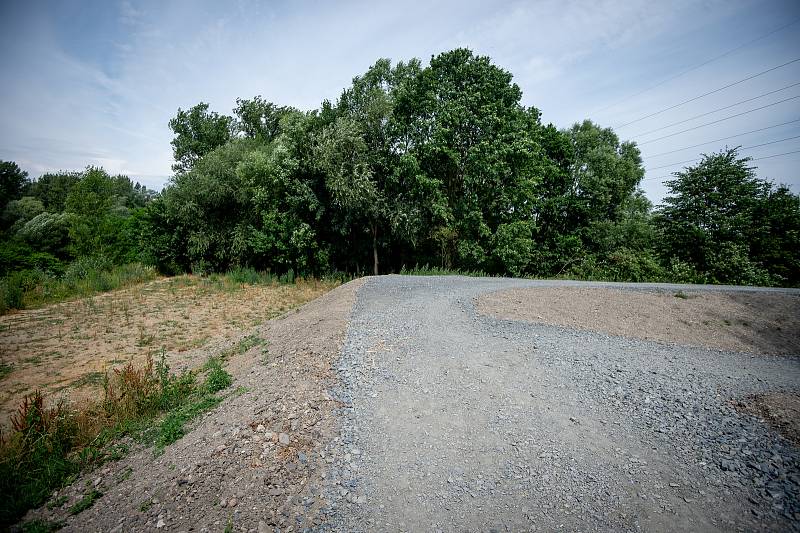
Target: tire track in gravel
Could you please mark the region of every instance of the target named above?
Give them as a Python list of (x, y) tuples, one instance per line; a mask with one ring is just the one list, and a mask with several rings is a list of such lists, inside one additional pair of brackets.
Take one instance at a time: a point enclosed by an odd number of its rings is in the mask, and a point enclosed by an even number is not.
[(447, 277), (371, 277), (359, 291), (346, 340), (337, 368), (342, 385), (334, 393), (342, 402), (339, 437), (326, 449), (329, 529), (344, 531), (394, 531), (649, 530), (660, 531), (797, 530), (799, 522), (800, 451), (752, 417), (737, 413), (727, 400), (756, 392), (800, 389), (800, 363), (797, 357), (759, 358), (746, 354), (672, 345), (557, 327), (494, 319), (476, 314), (473, 298), (486, 292), (515, 287), (589, 284)]

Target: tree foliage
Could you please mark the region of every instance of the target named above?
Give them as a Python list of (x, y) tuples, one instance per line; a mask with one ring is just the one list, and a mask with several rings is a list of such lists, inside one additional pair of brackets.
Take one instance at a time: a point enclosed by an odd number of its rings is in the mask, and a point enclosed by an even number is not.
[(261, 96), (237, 100), (230, 116), (213, 111), (204, 102), (178, 112), (170, 122), (175, 174), (159, 196), (127, 178), (91, 167), (79, 172), (51, 172), (32, 182), (13, 162), (1, 164), (0, 228), (7, 240), (0, 245), (0, 269), (58, 269), (76, 259), (96, 265), (146, 261), (165, 273), (218, 271), (240, 267), (309, 276), (334, 271), (385, 273), (420, 266), (518, 276), (568, 276), (589, 279), (800, 285), (800, 198), (789, 189), (758, 178), (747, 160), (734, 149), (708, 155), (698, 164), (675, 174), (663, 206), (653, 207), (639, 187), (644, 174), (642, 157), (635, 142), (621, 140), (613, 130), (586, 120), (563, 129), (541, 122), (539, 109), (522, 105), (522, 92), (511, 73), (465, 48), (434, 55), (425, 66), (418, 60), (394, 63), (382, 58), (354, 78), (334, 101), (324, 101), (317, 110), (306, 112), (271, 102)]
[(674, 179), (667, 182), (669, 193), (659, 211), (657, 222), (660, 229), (659, 249), (665, 258), (688, 265), (710, 282), (745, 284), (797, 283), (800, 263), (800, 200), (785, 187), (778, 187), (756, 176), (755, 169), (749, 165), (750, 158), (739, 156), (738, 149), (734, 148), (703, 156), (700, 163), (675, 174)]
[(169, 121), (169, 126), (175, 136), (171, 142), (175, 162), (172, 169), (178, 173), (185, 172), (191, 169), (198, 160), (216, 148), (225, 144), (231, 140), (233, 120), (231, 117), (208, 111), (210, 105), (202, 102), (185, 111), (179, 108), (176, 116)]

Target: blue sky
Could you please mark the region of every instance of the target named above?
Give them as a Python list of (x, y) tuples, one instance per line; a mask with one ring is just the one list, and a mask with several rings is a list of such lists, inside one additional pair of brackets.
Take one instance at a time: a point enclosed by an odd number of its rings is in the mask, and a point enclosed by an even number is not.
[[(334, 100), (351, 79), (380, 57), (403, 60), (418, 56), (425, 62), (434, 54), (464, 45), (510, 71), (524, 92), (524, 104), (539, 107), (545, 120), (563, 128), (587, 117), (612, 128), (800, 57), (800, 21), (800, 3), (793, 1), (717, 0), (655, 2), (648, 0), (501, 2), (329, 2), (95, 1), (43, 2), (0, 2), (0, 67), (5, 76), (0, 88), (0, 159), (15, 160), (34, 177), (48, 170), (82, 168), (92, 163), (126, 175), (156, 189), (169, 180), (171, 161), (169, 120), (179, 108), (206, 101), (218, 112), (230, 113), (237, 97), (260, 95), (279, 104), (312, 110), (325, 98)], [(671, 165), (729, 145), (753, 146), (800, 135), (800, 121), (773, 127), (800, 118), (800, 87), (800, 72), (800, 60), (691, 103), (617, 129), (621, 138), (639, 141), (648, 173), (642, 185), (651, 200), (658, 202), (666, 191), (658, 179), (683, 165)], [(787, 184), (800, 193), (800, 153), (756, 161), (760, 176)], [(742, 150), (755, 158), (800, 150), (800, 138)], [(663, 139), (667, 135), (762, 106), (770, 107)], [(681, 148), (766, 127), (763, 131), (685, 150)], [(726, 106), (733, 107), (670, 127), (665, 126)], [(739, 47), (728, 55), (679, 76), (675, 75)], [(733, 104), (772, 91), (778, 91), (742, 104)]]

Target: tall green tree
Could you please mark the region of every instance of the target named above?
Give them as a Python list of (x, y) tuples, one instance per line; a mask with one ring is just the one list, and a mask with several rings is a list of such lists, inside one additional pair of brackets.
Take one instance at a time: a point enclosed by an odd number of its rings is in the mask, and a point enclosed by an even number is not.
[[(492, 64), (488, 57), (476, 56), (469, 50), (457, 49), (432, 58), (430, 64), (399, 94), (396, 112), (399, 144), (417, 159), (421, 175), (437, 186), (439, 193), (431, 196), (428, 240), (445, 266), (491, 269), (509, 267), (521, 273), (530, 261), (530, 242), (535, 223), (533, 215), (534, 186), (542, 177), (543, 155), (539, 141), (539, 110), (521, 107), (521, 90), (514, 84), (510, 73)], [(510, 253), (512, 248), (522, 249), (521, 253)]]
[(674, 179), (665, 182), (669, 192), (659, 210), (658, 224), (661, 230), (660, 249), (665, 260), (685, 262), (707, 276), (708, 281), (719, 283), (763, 284), (769, 282), (769, 276), (763, 265), (750, 256), (755, 229), (765, 222), (760, 208), (769, 196), (771, 185), (756, 175), (748, 157), (740, 157), (736, 147), (703, 156), (699, 163), (674, 174)]
[(19, 199), (22, 195), (24, 189), (27, 183), (28, 173), (21, 170), (19, 166), (14, 162), (8, 161), (0, 161), (0, 211), (2, 211), (10, 201)]
[(46, 211), (53, 213), (64, 212), (66, 200), (71, 190), (80, 180), (82, 176), (82, 172), (61, 172), (47, 173), (41, 176), (31, 184), (30, 190), (30, 194), (40, 200), (43, 204)]
[(398, 89), (419, 73), (419, 62), (400, 63), (393, 68), (389, 59), (380, 59), (364, 74), (354, 78), (351, 86), (343, 92), (337, 103), (334, 112), (337, 117), (321, 134), (317, 146), (317, 159), (326, 176), (326, 186), (335, 208), (340, 213), (339, 224), (344, 233), (346, 227), (355, 225), (367, 229), (371, 244), (373, 274), (379, 274), (379, 239), (382, 234), (388, 243), (392, 236), (413, 241), (418, 222), (418, 210), (411, 198), (413, 194), (412, 175), (408, 175), (409, 161), (401, 162), (403, 155), (398, 148), (393, 128), (395, 99)]
[(216, 148), (222, 146), (231, 140), (232, 132), (233, 118), (210, 111), (207, 103), (202, 102), (185, 111), (179, 108), (176, 116), (169, 121), (169, 126), (175, 136), (171, 142), (174, 160), (173, 170), (179, 173), (189, 171), (198, 160)]
[(234, 113), (236, 117), (234, 123), (235, 130), (243, 136), (260, 140), (266, 143), (273, 141), (281, 131), (281, 119), (287, 115), (297, 111), (289, 107), (280, 107), (265, 100), (260, 95), (248, 100), (237, 98)]

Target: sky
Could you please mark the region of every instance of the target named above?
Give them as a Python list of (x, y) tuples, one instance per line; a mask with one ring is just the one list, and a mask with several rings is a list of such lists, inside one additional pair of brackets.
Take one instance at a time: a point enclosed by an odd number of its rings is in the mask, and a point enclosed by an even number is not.
[(261, 95), (269, 101), (306, 110), (317, 108), (324, 99), (334, 100), (353, 78), (383, 56), (398, 61), (418, 57), (426, 64), (434, 54), (465, 46), (511, 72), (523, 92), (523, 105), (540, 108), (543, 121), (564, 128), (588, 118), (639, 144), (647, 173), (641, 187), (655, 204), (667, 193), (662, 180), (700, 156), (728, 146), (743, 146), (741, 154), (753, 157), (760, 177), (788, 185), (800, 194), (800, 153), (778, 155), (800, 150), (800, 2), (763, 0), (685, 1), (620, 0), (503, 2), (459, 1), (362, 2), (157, 0), (140, 2), (108, 0), (26, 1), (4, 0), (0, 2), (0, 159), (15, 161), (34, 178), (51, 170), (78, 170), (93, 164), (160, 190), (170, 179), (172, 159), (168, 122), (178, 110), (203, 101), (220, 113), (231, 114), (236, 98)]

